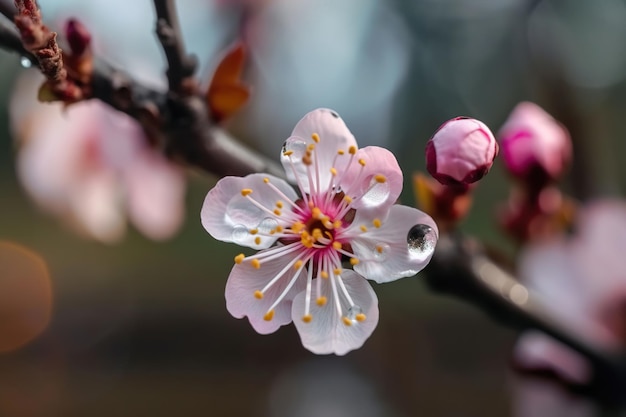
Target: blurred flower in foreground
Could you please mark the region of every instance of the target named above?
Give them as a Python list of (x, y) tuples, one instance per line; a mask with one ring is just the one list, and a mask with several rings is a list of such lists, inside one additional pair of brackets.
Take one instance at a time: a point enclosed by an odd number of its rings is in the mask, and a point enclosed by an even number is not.
[(426, 148), (426, 156), (427, 168), (430, 174), (441, 183), (445, 185), (466, 185), (476, 182), (488, 173), (498, 152), (498, 144), (488, 127), (478, 120), (464, 117), (457, 117), (446, 122), (439, 128), (428, 142)]
[[(296, 182), (301, 196), (283, 179), (255, 173), (246, 177), (224, 177), (207, 195), (201, 213), (202, 224), (214, 238), (262, 250), (253, 256), (238, 255), (226, 286), (226, 299), (228, 311), (237, 318), (247, 317), (257, 332), (264, 334), (271, 333), (293, 320), (305, 347), (315, 353), (342, 355), (361, 346), (372, 333), (378, 322), (377, 297), (364, 277), (382, 283), (413, 275), (426, 266), (433, 253), (438, 234), (436, 225), (429, 216), (416, 209), (394, 204), (402, 189), (402, 173), (393, 154), (385, 149), (371, 146), (358, 150), (356, 140), (336, 112), (326, 109), (318, 109), (307, 114), (297, 125), (283, 146), (281, 159), (289, 179)], [(348, 258), (353, 270), (342, 268), (343, 257)]]
[(31, 73), (19, 80), (11, 102), (11, 121), (14, 133), (20, 141), (18, 160), (18, 174), (26, 190), (42, 208), (69, 221), (88, 236), (104, 242), (112, 242), (121, 238), (125, 232), (126, 216), (147, 237), (158, 240), (170, 237), (177, 231), (183, 221), (185, 180), (184, 173), (166, 160), (162, 155), (151, 149), (141, 128), (133, 119), (97, 101), (82, 102), (64, 108), (62, 104), (36, 103), (36, 89), (42, 82)]
[(527, 181), (532, 180), (541, 181), (558, 179), (564, 171), (571, 157), (572, 152), (570, 138), (567, 129), (541, 108), (532, 102), (522, 102), (516, 106), (498, 134), (505, 165), (512, 175)]
[[(520, 276), (530, 288), (546, 299), (545, 305), (555, 317), (569, 324), (587, 339), (607, 349), (616, 349), (622, 347), (626, 337), (626, 323), (623, 309), (626, 304), (626, 259), (623, 254), (623, 249), (626, 245), (626, 203), (619, 201), (598, 201), (581, 210), (577, 223), (577, 233), (574, 238), (529, 246), (520, 259)], [(524, 334), (520, 339), (515, 351), (516, 364), (521, 368), (532, 371), (550, 371), (568, 383), (583, 384), (590, 378), (590, 369), (584, 358), (565, 346), (542, 334), (533, 332)]]

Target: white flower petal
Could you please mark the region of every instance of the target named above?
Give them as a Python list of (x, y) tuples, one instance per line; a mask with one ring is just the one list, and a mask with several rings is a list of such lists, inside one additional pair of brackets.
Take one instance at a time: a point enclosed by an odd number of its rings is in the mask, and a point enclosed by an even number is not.
[[(235, 264), (229, 276), (226, 286), (225, 294), (227, 310), (236, 318), (247, 316), (252, 326), (258, 333), (267, 334), (274, 332), (281, 326), (291, 322), (291, 304), (295, 295), (302, 291), (306, 285), (306, 268), (296, 271), (294, 267), (289, 267), (281, 278), (265, 292), (263, 298), (259, 299), (255, 297), (255, 292), (261, 290), (297, 256), (293, 253), (289, 256), (282, 256), (266, 262), (261, 261), (261, 265), (258, 269), (253, 266), (250, 261), (245, 260), (240, 264)], [(274, 309), (274, 314), (271, 320), (265, 320), (264, 316), (289, 284), (296, 272), (300, 272), (300, 276), (284, 298)]]
[(359, 168), (347, 170), (339, 185), (344, 192), (355, 200), (352, 207), (356, 209), (369, 210), (385, 210), (390, 206), (395, 203), (403, 188), (403, 174), (393, 153), (384, 148), (372, 146), (359, 149), (355, 156), (355, 161), (363, 160), (363, 167), (357, 162)]
[[(289, 180), (299, 183), (307, 194), (313, 192), (312, 188), (319, 193), (327, 191), (331, 178), (331, 167), (340, 172), (344, 171), (350, 160), (349, 149), (357, 146), (356, 140), (338, 114), (332, 110), (326, 109), (317, 109), (310, 112), (301, 119), (294, 129), (290, 138), (286, 141), (281, 154), (281, 160)], [(315, 146), (312, 156), (312, 165), (308, 166), (302, 160), (309, 145)], [(307, 169), (311, 169), (314, 173), (312, 177), (315, 184), (310, 184)], [(284, 151), (294, 151), (290, 156), (285, 156)], [(319, 143), (312, 138), (315, 133), (319, 139)], [(345, 155), (337, 156), (340, 150), (344, 151)], [(319, 177), (319, 188), (316, 182)]]
[[(335, 300), (329, 279), (323, 279), (321, 295), (326, 296), (328, 301), (324, 306), (320, 307), (314, 301), (318, 296), (315, 283), (313, 283), (311, 312), (312, 320), (307, 323), (302, 320), (305, 309), (305, 292), (298, 294), (293, 301), (292, 312), (294, 323), (300, 335), (304, 347), (316, 354), (330, 354), (343, 355), (362, 346), (372, 333), (378, 322), (378, 300), (369, 283), (362, 277), (350, 270), (342, 272), (342, 278), (346, 288), (352, 299), (366, 317), (363, 321), (352, 320), (352, 325), (346, 325), (336, 308)], [(346, 309), (342, 314), (348, 314)], [(347, 306), (344, 300), (343, 305)]]
[[(287, 223), (279, 217), (271, 213), (275, 209), (277, 201), (283, 201), (285, 212), (291, 208), (284, 200), (271, 186), (276, 188), (292, 201), (296, 200), (298, 196), (289, 184), (283, 180), (269, 175), (259, 174), (252, 174), (245, 177), (224, 177), (210, 190), (205, 199), (201, 212), (201, 219), (203, 227), (216, 239), (227, 242), (232, 242), (257, 249), (267, 248), (275, 242), (277, 239), (266, 234), (277, 225), (284, 225)], [(257, 206), (247, 197), (242, 196), (241, 192), (244, 188), (252, 190), (250, 197), (269, 210), (268, 213)], [(252, 229), (259, 229), (259, 234), (254, 235), (248, 232)], [(260, 244), (255, 243), (256, 237), (261, 237)], [(269, 179), (270, 183), (265, 183), (265, 178)]]
[[(368, 214), (363, 215), (363, 211), (358, 211), (352, 225), (345, 233), (353, 236), (350, 243), (359, 263), (353, 267), (356, 272), (379, 283), (389, 282), (400, 278), (414, 275), (420, 271), (427, 265), (433, 254), (438, 236), (438, 229), (431, 217), (417, 209), (400, 205), (395, 205), (390, 208), (387, 218), (383, 219), (379, 228), (373, 226), (374, 222)], [(365, 225), (368, 230), (364, 233), (360, 230), (360, 225)]]

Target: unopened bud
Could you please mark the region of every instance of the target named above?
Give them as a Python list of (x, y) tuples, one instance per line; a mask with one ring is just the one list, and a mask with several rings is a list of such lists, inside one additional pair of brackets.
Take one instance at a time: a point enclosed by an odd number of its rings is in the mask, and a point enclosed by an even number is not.
[(65, 35), (73, 55), (78, 57), (82, 55), (89, 46), (91, 41), (91, 34), (82, 23), (75, 19), (70, 19), (66, 24), (65, 31)]
[(446, 122), (439, 128), (428, 142), (426, 148), (426, 155), (427, 169), (432, 176), (444, 185), (468, 185), (481, 179), (489, 171), (498, 152), (498, 145), (492, 133), (485, 124), (475, 119), (461, 117), (457, 117)]
[(500, 130), (498, 135), (506, 168), (516, 177), (529, 181), (549, 179), (556, 179), (563, 173), (571, 157), (571, 141), (567, 129), (536, 104), (529, 102), (522, 102), (516, 106), (503, 126)]

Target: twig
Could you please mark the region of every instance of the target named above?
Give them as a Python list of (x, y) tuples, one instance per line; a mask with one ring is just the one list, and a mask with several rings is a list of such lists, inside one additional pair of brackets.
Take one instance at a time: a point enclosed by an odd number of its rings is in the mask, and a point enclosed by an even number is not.
[(186, 54), (179, 24), (174, 0), (153, 0), (157, 18), (156, 27), (156, 33), (160, 42), (168, 63), (167, 75), (170, 91), (180, 94), (190, 94), (195, 88), (195, 81), (192, 77), (197, 67), (197, 60), (192, 56)]

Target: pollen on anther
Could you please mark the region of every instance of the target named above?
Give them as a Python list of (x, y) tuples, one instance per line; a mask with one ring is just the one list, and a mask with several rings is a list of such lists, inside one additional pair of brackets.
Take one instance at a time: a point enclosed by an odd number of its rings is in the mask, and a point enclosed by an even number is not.
[(271, 321), (273, 319), (274, 315), (274, 310), (270, 310), (263, 316), (264, 320), (269, 321)]
[(317, 133), (313, 133), (311, 136), (312, 140), (313, 140), (317, 143), (319, 143), (320, 139), (319, 135)]
[(327, 271), (321, 271), (320, 276), (324, 279), (328, 279), (329, 277), (329, 275)]
[(303, 264), (303, 261), (302, 260), (298, 260), (294, 265), (294, 269), (296, 269), (296, 270), (301, 268)]
[(353, 266), (357, 265), (359, 262), (360, 261), (356, 258), (350, 258), (350, 264)]
[(248, 231), (250, 232), (249, 233), (252, 235), (256, 235), (258, 233), (258, 229), (252, 229)]
[(342, 221), (340, 220), (335, 220), (333, 223), (333, 228), (337, 229), (341, 227), (342, 225)]
[(360, 228), (361, 231), (363, 232), (367, 232), (368, 230), (366, 226), (365, 225), (361, 225)]
[(283, 227), (279, 225), (274, 229), (274, 230), (279, 233), (283, 231)]
[(249, 189), (245, 188), (247, 189), (242, 189), (241, 191), (241, 195), (245, 197), (246, 196), (250, 195), (253, 191), (252, 189)]
[(363, 159), (359, 159), (358, 161), (361, 166), (365, 166), (366, 165), (366, 161)]
[(313, 144), (309, 144), (307, 147), (307, 151), (310, 152), (311, 152), (315, 149), (315, 145)]
[(355, 318), (358, 322), (362, 322), (366, 320), (366, 315), (362, 313), (360, 313), (356, 315)]
[(342, 269), (340, 268), (335, 268), (333, 272), (335, 276), (336, 275), (341, 275), (342, 271)]
[(382, 224), (382, 223), (380, 219), (377, 218), (373, 220), (372, 223), (375, 226), (373, 227), (380, 228)]
[(353, 199), (350, 196), (346, 195), (345, 195), (343, 199), (344, 199), (345, 202), (349, 204), (352, 203)]
[(316, 301), (316, 304), (321, 307), (322, 306), (324, 306), (327, 302), (327, 298), (324, 296), (320, 296), (322, 297), (318, 297)]
[(263, 180), (266, 184), (270, 182), (270, 181), (269, 177), (265, 177)]
[(380, 254), (382, 254), (384, 249), (382, 246), (378, 245), (377, 247), (376, 245), (376, 251)]
[(236, 264), (241, 264), (245, 258), (245, 255), (242, 253), (241, 253), (236, 256), (235, 256), (234, 260)]
[(379, 183), (385, 183), (386, 181), (386, 177), (384, 175), (380, 174), (379, 174), (375, 176), (374, 175), (374, 179)]
[(332, 167), (330, 170), (331, 174), (334, 176), (338, 175), (337, 174), (337, 172), (336, 168)]
[(290, 156), (294, 153), (292, 152), (294, 151), (291, 150), (283, 152), (283, 155), (286, 156)]
[(345, 151), (341, 149), (338, 150), (338, 155), (344, 155), (345, 153)]
[(261, 241), (261, 237), (257, 236), (254, 241), (256, 245), (260, 245), (262, 240)]
[(340, 250), (342, 248), (342, 244), (338, 241), (334, 241), (332, 244), (333, 248), (336, 250)]
[(281, 211), (279, 209), (276, 209), (272, 212), (276, 215), (279, 216), (281, 215)]
[(277, 208), (282, 209), (284, 206), (283, 202), (279, 200), (279, 201), (276, 202), (276, 206)]
[(343, 323), (347, 326), (351, 326), (352, 325), (352, 321), (347, 317), (343, 316), (342, 319)]
[(350, 154), (352, 155), (356, 154), (357, 150), (357, 147), (355, 146), (350, 146), (349, 151)]
[(251, 265), (256, 269), (260, 269), (261, 265), (260, 261), (258, 259), (254, 259), (251, 261)]
[(307, 314), (302, 317), (302, 321), (306, 323), (310, 323), (312, 320), (312, 316), (311, 314)]
[(254, 293), (254, 297), (257, 299), (263, 299), (263, 294), (260, 290), (256, 290)]

